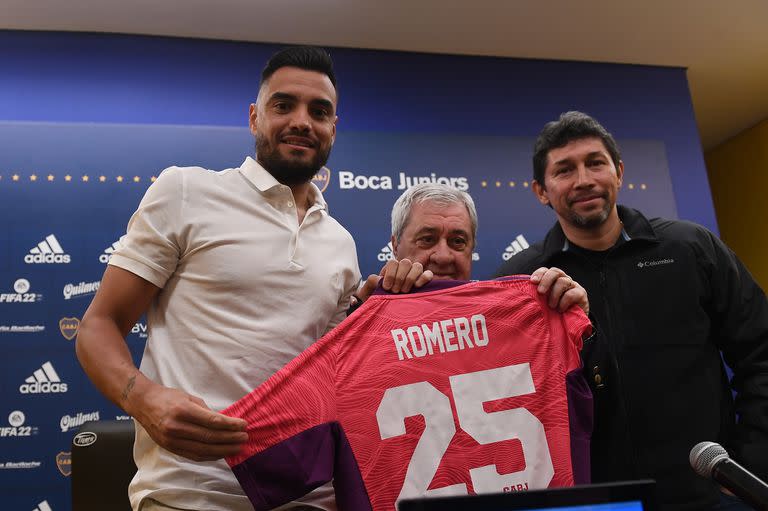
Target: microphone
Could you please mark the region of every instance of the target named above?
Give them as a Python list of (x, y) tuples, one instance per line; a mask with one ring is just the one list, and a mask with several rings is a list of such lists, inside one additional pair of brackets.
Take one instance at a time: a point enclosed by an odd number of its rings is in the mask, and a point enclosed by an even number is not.
[(690, 452), (689, 459), (692, 468), (702, 477), (711, 478), (757, 510), (762, 511), (768, 511), (768, 485), (730, 458), (726, 450), (719, 444), (712, 442), (700, 442), (694, 446)]

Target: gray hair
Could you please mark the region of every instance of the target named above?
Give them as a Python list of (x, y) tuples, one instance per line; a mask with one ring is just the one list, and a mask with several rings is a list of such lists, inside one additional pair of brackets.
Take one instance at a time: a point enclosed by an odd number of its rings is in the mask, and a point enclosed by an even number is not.
[(420, 183), (409, 188), (398, 198), (393, 207), (391, 215), (391, 222), (392, 236), (399, 242), (404, 231), (410, 219), (412, 205), (427, 202), (432, 202), (444, 206), (456, 204), (461, 204), (465, 206), (470, 218), (472, 233), (473, 245), (476, 245), (478, 220), (474, 202), (469, 194), (446, 184), (432, 183)]

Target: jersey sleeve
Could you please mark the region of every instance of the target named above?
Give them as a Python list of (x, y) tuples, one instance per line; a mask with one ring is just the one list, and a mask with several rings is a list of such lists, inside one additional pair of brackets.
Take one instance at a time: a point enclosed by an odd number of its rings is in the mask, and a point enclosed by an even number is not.
[(340, 509), (365, 509), (370, 506), (356, 462), (344, 432), (338, 422), (335, 391), (336, 363), (335, 336), (333, 331), (304, 352), (252, 392), (221, 412), (226, 415), (246, 419), (248, 440), (241, 453), (226, 460), (256, 511), (272, 509), (301, 497), (333, 478)]
[(177, 266), (181, 253), (179, 236), (181, 211), (183, 200), (183, 182), (182, 169), (175, 167), (171, 167), (162, 172), (156, 181), (150, 186), (136, 211), (129, 220), (127, 232), (119, 241), (118, 247), (109, 259), (109, 264), (124, 269), (141, 277), (158, 287), (162, 288)]
[(592, 394), (584, 374), (580, 354), (583, 344), (583, 340), (592, 334), (592, 325), (585, 313), (578, 306), (573, 306), (560, 316), (559, 321), (565, 333), (566, 341), (563, 345), (563, 358), (566, 362), (566, 392), (568, 404), (571, 456), (574, 484), (589, 484), (591, 480), (591, 465), (590, 446), (594, 423), (593, 400)]
[(566, 350), (565, 356), (568, 361), (568, 370), (576, 369), (581, 367), (580, 353), (583, 346), (583, 341), (591, 335), (593, 331), (592, 325), (589, 319), (582, 309), (574, 305), (564, 312), (561, 317), (561, 321), (567, 338), (570, 342), (564, 346)]

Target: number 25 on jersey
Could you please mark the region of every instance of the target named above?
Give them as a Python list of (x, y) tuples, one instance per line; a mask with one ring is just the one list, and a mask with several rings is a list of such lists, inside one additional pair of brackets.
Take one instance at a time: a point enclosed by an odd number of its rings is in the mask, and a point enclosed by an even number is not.
[[(555, 474), (542, 422), (524, 407), (486, 413), (483, 404), (487, 402), (535, 393), (529, 364), (525, 363), (452, 376), (449, 380), (457, 415), (456, 419), (461, 429), (482, 445), (516, 439), (520, 441), (526, 465), (523, 470), (501, 475), (494, 464), (466, 468), (476, 493), (500, 492), (508, 488), (546, 488)], [(439, 496), (468, 494), (467, 484), (463, 483), (428, 489), (449, 446), (456, 433), (456, 428), (450, 398), (429, 383), (424, 381), (387, 389), (384, 394), (376, 414), (382, 441), (406, 434), (405, 418), (421, 414), (426, 426), (412, 454), (398, 499), (426, 496)]]

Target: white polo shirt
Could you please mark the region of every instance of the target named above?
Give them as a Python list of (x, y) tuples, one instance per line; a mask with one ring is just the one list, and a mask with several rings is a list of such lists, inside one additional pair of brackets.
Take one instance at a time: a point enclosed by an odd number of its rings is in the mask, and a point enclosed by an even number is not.
[[(312, 184), (310, 208), (300, 226), (292, 193), (250, 157), (238, 168), (215, 172), (196, 167), (166, 169), (146, 193), (109, 263), (134, 273), (162, 289), (147, 311), (148, 337), (140, 369), (149, 378), (168, 387), (177, 388), (202, 399), (214, 410), (223, 409), (252, 390), (343, 319), (351, 297), (360, 279), (355, 246), (351, 235), (330, 216), (320, 191)], [(139, 469), (129, 489), (134, 510), (146, 496), (175, 507), (227, 511), (253, 509), (225, 462), (193, 462), (158, 447), (138, 423), (134, 455)]]

